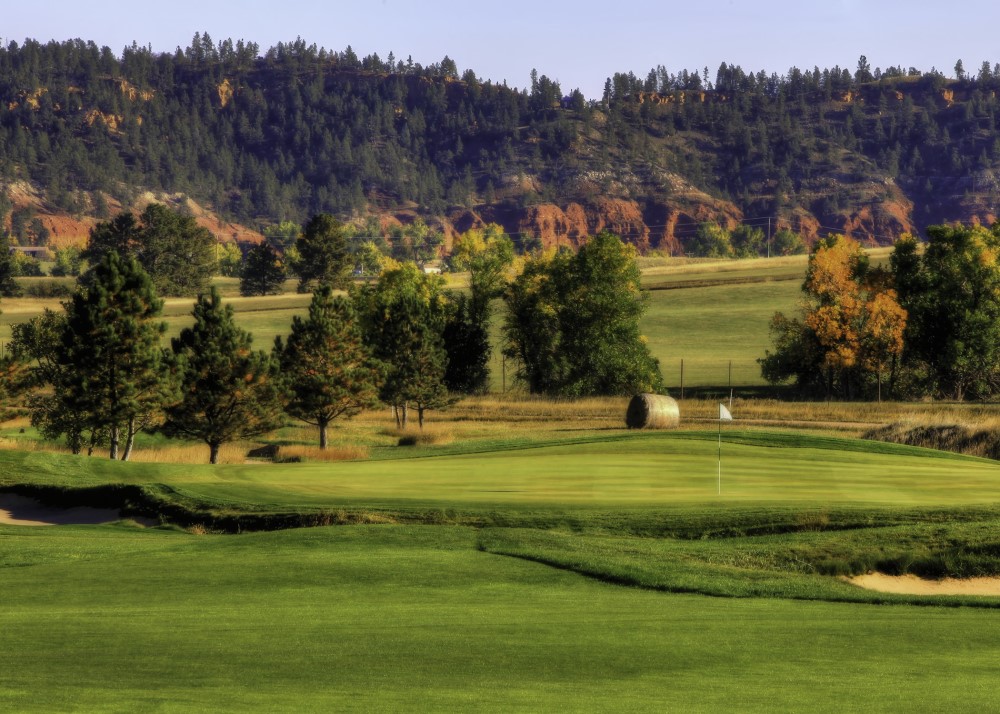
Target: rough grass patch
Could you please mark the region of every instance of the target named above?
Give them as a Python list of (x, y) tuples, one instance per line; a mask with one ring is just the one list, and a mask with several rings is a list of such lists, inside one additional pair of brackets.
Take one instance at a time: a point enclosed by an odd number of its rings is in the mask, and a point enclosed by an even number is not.
[(1000, 437), (995, 428), (985, 425), (972, 426), (961, 424), (915, 424), (911, 422), (896, 422), (869, 430), (863, 434), (863, 438), (867, 439), (934, 449), (993, 459), (1000, 459)]
[(12, 438), (0, 437), (0, 450), (28, 451), (35, 452), (52, 452), (69, 454), (70, 450), (66, 448), (28, 438)]
[[(134, 462), (145, 463), (209, 464), (209, 447), (201, 444), (186, 444), (182, 445), (153, 448), (137, 448), (132, 452), (130, 460)], [(219, 464), (241, 464), (245, 462), (246, 444), (229, 443), (222, 446), (219, 453)]]
[(367, 446), (347, 445), (335, 446), (322, 449), (317, 446), (297, 445), (284, 445), (279, 447), (274, 461), (281, 463), (289, 463), (293, 460), (315, 462), (330, 462), (367, 459), (369, 452)]
[(396, 438), (399, 446), (436, 446), (450, 444), (454, 439), (453, 431), (439, 427), (425, 427), (425, 429), (420, 431), (406, 430), (394, 430), (389, 433)]

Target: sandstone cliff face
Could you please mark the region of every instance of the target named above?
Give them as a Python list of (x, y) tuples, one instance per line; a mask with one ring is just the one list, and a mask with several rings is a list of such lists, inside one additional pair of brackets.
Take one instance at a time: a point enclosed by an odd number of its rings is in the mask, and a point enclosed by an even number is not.
[(520, 208), (508, 206), (483, 206), (476, 212), (465, 212), (451, 216), (450, 221), (453, 230), (458, 233), (488, 223), (497, 223), (513, 236), (538, 238), (544, 248), (563, 247), (577, 248), (590, 236), (606, 230), (619, 236), (642, 252), (657, 248), (679, 256), (684, 253), (684, 244), (702, 221), (715, 221), (730, 229), (736, 227), (744, 216), (735, 205), (707, 198), (705, 202), (687, 202), (682, 206), (660, 201), (643, 202), (618, 198), (598, 198), (588, 202), (572, 202), (562, 205), (548, 203)]
[[(744, 215), (734, 204), (705, 196), (699, 201), (686, 200), (680, 204), (664, 200), (641, 201), (603, 198), (584, 203), (544, 204), (522, 208), (495, 206), (481, 206), (475, 211), (464, 211), (450, 215), (443, 227), (448, 238), (487, 223), (498, 223), (512, 236), (538, 238), (544, 248), (565, 246), (576, 249), (590, 236), (604, 230), (614, 233), (643, 252), (656, 249), (672, 255), (685, 255), (685, 245), (703, 221), (713, 221), (732, 231), (744, 220)], [(867, 245), (889, 245), (902, 234), (916, 232), (913, 216), (914, 206), (907, 198), (898, 196), (890, 200), (843, 214), (819, 217), (802, 208), (781, 214), (770, 224), (773, 232), (786, 228), (798, 233), (809, 245), (819, 238), (835, 232), (844, 233)], [(971, 205), (966, 222), (990, 225), (997, 217)]]
[[(672, 181), (670, 196), (640, 200), (629, 198), (599, 197), (584, 201), (540, 204), (522, 207), (510, 202), (458, 209), (438, 218), (424, 218), (431, 227), (441, 230), (445, 237), (444, 250), (449, 252), (457, 234), (492, 223), (500, 224), (518, 243), (530, 243), (537, 239), (545, 249), (563, 246), (576, 250), (588, 237), (607, 229), (643, 252), (656, 249), (671, 255), (685, 255), (685, 245), (703, 221), (714, 221), (731, 230), (746, 218), (736, 205), (710, 196), (678, 181)], [(802, 207), (781, 213), (772, 220), (771, 231), (787, 228), (799, 233), (808, 244), (833, 232), (844, 233), (867, 245), (889, 245), (902, 233), (917, 233), (915, 215), (927, 216), (922, 223), (955, 221), (954, 204), (949, 204), (950, 215), (937, 217), (932, 206), (915, 205), (902, 192), (895, 188), (886, 197), (856, 210), (832, 215), (817, 215)], [(39, 189), (21, 181), (7, 186), (15, 210), (31, 206), (40, 222), (50, 231), (50, 247), (85, 246), (90, 232), (100, 220), (92, 216), (71, 216), (50, 206)], [(183, 194), (146, 193), (137, 197), (132, 210), (141, 211), (150, 203), (158, 202), (189, 213), (221, 242), (259, 243), (264, 237), (258, 232), (243, 225), (227, 222)], [(972, 194), (960, 203), (959, 222), (992, 225), (998, 218), (996, 208)], [(378, 215), (384, 231), (416, 219), (416, 206)], [(109, 198), (111, 213), (116, 213), (122, 208)]]
[[(53, 207), (36, 187), (26, 182), (20, 181), (9, 184), (6, 188), (14, 211), (29, 208), (34, 211), (34, 215), (50, 233), (48, 244), (52, 250), (70, 247), (85, 247), (89, 239), (90, 232), (101, 220), (94, 216), (83, 215), (73, 216)], [(194, 217), (198, 224), (209, 230), (219, 242), (258, 243), (263, 240), (263, 235), (245, 226), (226, 221), (182, 194), (169, 194), (146, 192), (137, 197), (132, 209), (139, 212), (151, 203), (161, 203), (187, 212)], [(121, 211), (120, 203), (106, 196), (110, 213), (115, 214)], [(10, 215), (4, 228), (11, 229)]]
[(914, 206), (912, 202), (900, 195), (890, 199), (843, 214), (821, 217), (822, 224), (818, 223), (816, 217), (809, 214), (802, 216), (797, 223), (793, 221), (788, 227), (798, 232), (811, 244), (817, 237), (837, 232), (850, 236), (863, 244), (872, 246), (891, 245), (902, 233), (916, 233), (916, 227), (913, 220)]
[(911, 233), (915, 230), (911, 219), (912, 203), (907, 211), (900, 203), (887, 203), (881, 205), (877, 211), (867, 207), (852, 213), (845, 223), (843, 232), (862, 242), (866, 242), (871, 245), (882, 245), (891, 244), (896, 238), (904, 233)]

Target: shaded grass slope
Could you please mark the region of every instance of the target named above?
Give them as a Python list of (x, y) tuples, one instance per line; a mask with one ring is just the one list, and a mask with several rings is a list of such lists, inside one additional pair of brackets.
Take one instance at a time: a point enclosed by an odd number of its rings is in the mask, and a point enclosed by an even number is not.
[(863, 590), (832, 576), (855, 575), (875, 571), (893, 574), (910, 573), (925, 577), (976, 577), (1000, 575), (1000, 519), (962, 523), (954, 522), (830, 531), (802, 532), (705, 540), (657, 539), (607, 534), (570, 534), (563, 532), (516, 529), (489, 529), (480, 534), (479, 547), (488, 552), (511, 556), (577, 572), (603, 581), (671, 592), (697, 593), (723, 597), (769, 597), (850, 602), (961, 605), (1000, 608), (1000, 597), (928, 597), (892, 595)]

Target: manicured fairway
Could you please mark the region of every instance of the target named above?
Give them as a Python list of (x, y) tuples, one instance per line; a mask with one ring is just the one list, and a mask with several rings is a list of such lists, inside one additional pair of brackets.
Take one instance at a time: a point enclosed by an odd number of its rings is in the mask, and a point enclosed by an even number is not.
[(407, 504), (477, 508), (508, 505), (630, 507), (661, 507), (679, 504), (790, 503), (937, 506), (1000, 502), (1000, 464), (987, 460), (883, 443), (792, 434), (727, 431), (723, 446), (722, 496), (717, 496), (717, 436), (710, 432), (635, 434), (612, 433), (605, 437), (589, 437), (568, 443), (463, 453), (476, 447), (464, 444), (413, 453), (395, 448), (382, 453), (390, 458), (351, 462), (275, 465), (242, 465), (211, 467), (206, 465), (134, 465), (43, 454), (0, 453), (0, 464), (7, 461), (5, 480), (45, 484), (164, 483), (180, 495), (207, 503), (232, 504), (245, 508), (287, 510), (333, 508), (348, 505), (403, 507)]
[(0, 710), (205, 711), (425, 710), (612, 711), (986, 711), (994, 705), (996, 664), (1000, 659), (1000, 612), (987, 610), (858, 605), (674, 595), (608, 585), (541, 565), (476, 551), (474, 532), (463, 528), (390, 526), (316, 529), (234, 536), (206, 536), (122, 527), (0, 528), (0, 572), (3, 578), (3, 606), (0, 610)]

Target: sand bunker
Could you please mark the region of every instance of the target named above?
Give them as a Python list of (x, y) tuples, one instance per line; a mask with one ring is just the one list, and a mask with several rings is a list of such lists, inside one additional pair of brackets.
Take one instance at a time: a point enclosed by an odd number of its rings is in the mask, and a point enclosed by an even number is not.
[(939, 580), (927, 580), (911, 574), (895, 576), (878, 573), (872, 573), (845, 579), (850, 583), (868, 589), (887, 593), (921, 595), (955, 595), (1000, 596), (1000, 577), (984, 577), (964, 579), (946, 578)]
[(3, 493), (0, 497), (0, 524), (32, 526), (61, 525), (86, 525), (118, 521), (121, 517), (119, 510), (78, 507), (66, 509), (46, 506), (33, 499), (13, 494)]

